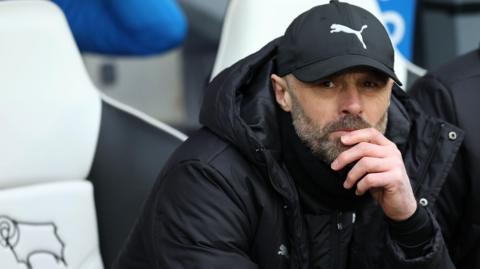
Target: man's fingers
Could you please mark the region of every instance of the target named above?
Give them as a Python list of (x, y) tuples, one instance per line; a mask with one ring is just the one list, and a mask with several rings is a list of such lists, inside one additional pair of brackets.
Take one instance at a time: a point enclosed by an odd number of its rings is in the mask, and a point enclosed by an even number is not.
[(388, 160), (384, 159), (375, 158), (369, 157), (364, 157), (354, 165), (352, 169), (350, 170), (344, 183), (344, 187), (348, 189), (352, 187), (358, 181), (368, 173), (377, 173), (384, 172), (388, 170), (390, 166)]
[(383, 147), (378, 145), (365, 142), (360, 142), (360, 143), (343, 152), (332, 162), (331, 167), (332, 169), (337, 171), (343, 169), (347, 165), (365, 157), (372, 157), (381, 158), (385, 157), (386, 152)]
[(360, 196), (361, 195), (362, 195), (369, 190), (373, 188), (385, 188), (386, 185), (392, 183), (388, 180), (392, 177), (389, 173), (383, 172), (381, 173), (370, 173), (363, 177), (357, 184), (355, 193)]
[(341, 137), (341, 142), (346, 145), (353, 145), (361, 142), (365, 142), (372, 143), (380, 145), (388, 145), (392, 143), (391, 141), (387, 139), (384, 135), (374, 128), (365, 128), (367, 129), (362, 129), (353, 131), (346, 134)]

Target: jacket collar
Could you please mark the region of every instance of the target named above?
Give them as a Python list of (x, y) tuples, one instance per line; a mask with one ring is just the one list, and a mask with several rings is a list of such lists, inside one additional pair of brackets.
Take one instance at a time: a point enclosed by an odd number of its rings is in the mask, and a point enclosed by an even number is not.
[(268, 44), (256, 53), (243, 59), (219, 74), (208, 86), (200, 114), (200, 122), (219, 136), (237, 146), (240, 151), (251, 160), (264, 163), (263, 152), (266, 151), (278, 157), (279, 129), (277, 121), (277, 110), (271, 88), (270, 76), (274, 71), (273, 60), (276, 54), (278, 38)]

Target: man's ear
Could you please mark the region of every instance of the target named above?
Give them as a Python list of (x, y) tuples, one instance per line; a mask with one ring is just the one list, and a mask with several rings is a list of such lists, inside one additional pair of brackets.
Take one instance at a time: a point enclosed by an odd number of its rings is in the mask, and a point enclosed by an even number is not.
[(291, 98), (290, 93), (288, 90), (288, 85), (286, 79), (275, 74), (271, 75), (272, 88), (274, 92), (276, 101), (279, 105), (284, 111), (289, 112), (291, 111)]

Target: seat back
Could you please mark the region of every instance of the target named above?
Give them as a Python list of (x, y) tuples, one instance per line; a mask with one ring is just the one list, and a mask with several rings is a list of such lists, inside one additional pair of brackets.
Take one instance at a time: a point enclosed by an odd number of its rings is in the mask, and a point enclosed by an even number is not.
[(0, 159), (0, 268), (103, 268), (99, 248), (92, 184), (85, 179), (90, 170), (96, 148), (100, 122), (101, 100), (86, 73), (62, 12), (49, 1), (0, 1), (0, 122), (1, 126), (0, 139), (1, 154)]
[(137, 218), (140, 214), (143, 203), (150, 191), (161, 169), (173, 151), (185, 140), (186, 136), (169, 126), (137, 110), (107, 96), (102, 96), (102, 117), (97, 149), (88, 179), (94, 184), (95, 202), (97, 211), (100, 247), (105, 268), (110, 268), (113, 261), (117, 256)]
[[(264, 0), (260, 1), (250, 0), (231, 0), (225, 16), (220, 43), (216, 59), (212, 73), (212, 78), (235, 62), (256, 51), (273, 39), (283, 35), (286, 29), (293, 19), (303, 12), (317, 5), (329, 3), (329, 0)], [(359, 6), (369, 11), (382, 21), (382, 14), (379, 6), (377, 0), (346, 0), (346, 2)], [(396, 52), (395, 70), (398, 78), (404, 83), (407, 78), (407, 71), (411, 64), (400, 53)]]
[(49, 1), (25, 0), (21, 1), (0, 1), (0, 75), (2, 86), (0, 90), (0, 121), (2, 128), (0, 135), (0, 147), (3, 153), (0, 157), (0, 268), (57, 268), (108, 268), (119, 251), (140, 211), (141, 206), (163, 165), (173, 150), (186, 139), (185, 135), (165, 124), (139, 111), (101, 93), (91, 83), (64, 17), (60, 10)]

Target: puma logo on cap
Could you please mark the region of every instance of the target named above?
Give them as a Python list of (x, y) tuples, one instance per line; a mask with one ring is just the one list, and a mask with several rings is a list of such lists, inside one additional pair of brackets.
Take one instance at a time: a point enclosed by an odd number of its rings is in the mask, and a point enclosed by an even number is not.
[(367, 28), (368, 27), (367, 25), (363, 25), (360, 30), (355, 30), (343, 25), (339, 24), (332, 24), (330, 27), (331, 30), (330, 33), (335, 33), (342, 32), (350, 34), (354, 34), (362, 44), (364, 49), (367, 49), (366, 45), (363, 40), (362, 34), (363, 30)]

